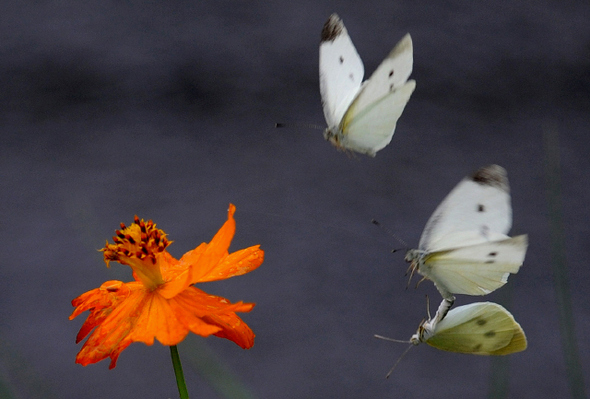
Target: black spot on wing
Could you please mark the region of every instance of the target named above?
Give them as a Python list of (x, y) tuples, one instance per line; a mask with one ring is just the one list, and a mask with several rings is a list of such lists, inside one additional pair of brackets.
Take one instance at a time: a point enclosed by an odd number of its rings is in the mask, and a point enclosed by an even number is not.
[(492, 259), (496, 257), (498, 253), (496, 252), (491, 252), (486, 255), (487, 258), (492, 258), (485, 261), (486, 264), (491, 264), (495, 263), (495, 259)]
[(482, 204), (478, 204), (477, 208), (477, 212), (484, 212), (485, 210), (485, 206)]
[(481, 349), (482, 345), (480, 342), (479, 344), (478, 344), (473, 347), (473, 351), (476, 352), (477, 352)]
[(341, 56), (340, 55), (339, 60), (340, 64), (343, 64), (344, 60), (345, 59)]
[(487, 320), (483, 319), (477, 319), (476, 322), (477, 325), (481, 326), (486, 324), (487, 322)]
[(491, 330), (487, 332), (483, 335), (487, 338), (493, 338), (496, 334), (496, 332), (492, 330)]
[[(394, 71), (395, 70), (391, 69), (388, 75), (388, 78), (391, 79), (392, 79), (394, 75)], [(391, 92), (395, 91), (395, 88), (394, 83), (391, 83), (389, 87), (389, 91)]]
[(323, 27), (321, 34), (321, 42), (333, 41), (341, 34), (346, 31), (344, 26), (341, 20), (337, 14), (332, 14), (326, 22)]

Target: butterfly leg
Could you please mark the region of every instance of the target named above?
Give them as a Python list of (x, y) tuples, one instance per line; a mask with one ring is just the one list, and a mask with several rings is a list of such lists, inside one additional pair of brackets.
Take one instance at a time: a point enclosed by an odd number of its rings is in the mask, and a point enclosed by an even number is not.
[(406, 291), (407, 290), (412, 279), (418, 267), (417, 268), (417, 263), (413, 262), (411, 262), (411, 263), (405, 274), (407, 277), (408, 273), (410, 274), (408, 280), (406, 287)]
[(418, 281), (415, 287), (416, 288), (418, 288), (419, 284), (428, 279), (427, 278), (425, 275), (421, 280)]

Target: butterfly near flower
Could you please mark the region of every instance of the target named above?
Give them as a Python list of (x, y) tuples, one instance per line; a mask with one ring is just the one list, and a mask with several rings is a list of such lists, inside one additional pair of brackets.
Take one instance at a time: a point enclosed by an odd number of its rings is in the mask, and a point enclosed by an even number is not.
[(76, 358), (76, 362), (85, 366), (110, 357), (111, 361), (109, 368), (114, 368), (121, 352), (133, 342), (142, 342), (151, 346), (156, 338), (163, 345), (171, 346), (180, 343), (190, 331), (205, 337), (212, 335), (231, 340), (244, 349), (252, 347), (255, 335), (249, 327), (237, 316), (235, 312), (249, 312), (254, 307), (253, 303), (236, 302), (232, 304), (227, 299), (209, 294), (197, 288), (192, 284), (224, 279), (250, 272), (263, 264), (264, 252), (257, 245), (231, 253), (227, 252), (235, 232), (234, 205), (229, 204), (228, 219), (209, 243), (203, 243), (177, 260), (165, 250), (170, 243), (165, 234), (151, 220), (146, 222), (136, 216), (134, 222), (127, 228), (123, 223), (113, 238), (114, 244), (108, 244), (102, 249), (105, 262), (115, 261), (132, 267), (135, 282), (107, 281), (98, 288), (87, 292), (71, 301), (75, 309), (69, 319), (74, 318), (86, 310), (90, 312), (76, 338), (77, 344), (91, 333)]

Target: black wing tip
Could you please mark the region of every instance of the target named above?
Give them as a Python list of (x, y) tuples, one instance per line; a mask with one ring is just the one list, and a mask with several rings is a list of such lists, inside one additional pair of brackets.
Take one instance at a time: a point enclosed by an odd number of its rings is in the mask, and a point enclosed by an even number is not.
[(506, 170), (502, 167), (498, 165), (492, 164), (493, 165), (488, 165), (481, 168), (471, 175), (470, 179), (475, 182), (479, 184), (484, 185), (494, 186), (499, 188), (505, 191), (509, 191), (509, 186), (508, 181), (507, 174)]
[(321, 42), (333, 41), (341, 34), (346, 31), (344, 25), (338, 15), (334, 12), (329, 18), (324, 25), (321, 34)]

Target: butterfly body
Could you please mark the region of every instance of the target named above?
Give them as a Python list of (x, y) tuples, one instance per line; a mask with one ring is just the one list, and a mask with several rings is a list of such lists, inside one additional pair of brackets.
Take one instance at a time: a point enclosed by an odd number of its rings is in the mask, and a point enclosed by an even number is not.
[(324, 133), (324, 137), (339, 149), (354, 151), (373, 156), (391, 141), (397, 122), (415, 87), (415, 81), (407, 80), (412, 70), (413, 54), (411, 37), (408, 33), (395, 47), (367, 81), (363, 82), (364, 66), (340, 18), (334, 13), (324, 25), (320, 47), (320, 89), (324, 114), (328, 126)]
[(454, 294), (485, 295), (504, 285), (509, 275), (517, 273), (524, 260), (528, 243), (527, 235), (512, 237), (506, 235), (511, 228), (512, 218), (508, 181), (506, 171), (498, 165), (490, 165), (480, 169), (460, 182), (437, 208), (427, 223), (418, 248), (407, 251), (405, 259), (409, 262), (412, 273), (417, 272), (426, 278), (432, 280), (443, 297), (450, 300), (454, 298)]

